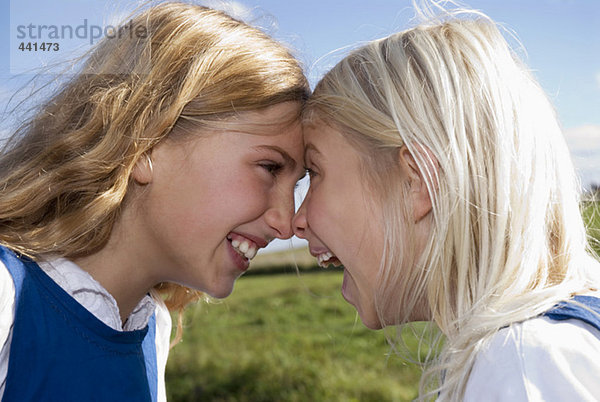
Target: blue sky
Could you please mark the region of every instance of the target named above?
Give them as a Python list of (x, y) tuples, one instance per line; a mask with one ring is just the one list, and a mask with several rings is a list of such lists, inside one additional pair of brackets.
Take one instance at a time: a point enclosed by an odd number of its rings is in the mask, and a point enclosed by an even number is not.
[[(600, 0), (472, 0), (465, 3), (484, 12), (515, 33), (527, 51), (518, 51), (530, 67), (554, 103), (576, 166), (585, 186), (594, 181), (600, 184)], [(413, 15), (409, 0), (340, 1), (322, 0), (285, 1), (281, 0), (241, 0), (228, 3), (210, 0), (199, 3), (227, 9), (245, 20), (261, 26), (269, 33), (291, 46), (304, 64), (312, 84), (351, 47), (358, 43), (378, 38), (410, 26)], [(86, 19), (88, 24), (104, 28), (110, 25), (115, 26), (140, 3), (127, 0), (110, 1), (106, 0), (0, 0), (0, 110), (4, 110), (7, 100), (29, 75), (16, 75), (28, 69), (38, 69), (46, 63), (61, 61), (89, 47), (89, 38), (78, 40), (58, 40), (63, 48), (58, 52), (34, 52), (20, 51), (16, 48), (24, 40), (18, 38), (17, 25), (60, 25), (81, 26)]]

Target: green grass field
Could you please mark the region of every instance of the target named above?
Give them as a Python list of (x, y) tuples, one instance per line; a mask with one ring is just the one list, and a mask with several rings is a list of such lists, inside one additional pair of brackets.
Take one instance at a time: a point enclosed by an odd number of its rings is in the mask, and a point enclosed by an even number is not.
[[(416, 364), (408, 363), (399, 356), (388, 356), (390, 349), (381, 331), (372, 331), (365, 328), (357, 317), (354, 308), (345, 302), (340, 294), (342, 275), (340, 271), (307, 270), (298, 275), (277, 273), (268, 275), (267, 272), (292, 272), (289, 267), (282, 270), (274, 269), (271, 261), (265, 261), (266, 268), (256, 267), (264, 275), (248, 275), (239, 279), (232, 295), (217, 304), (200, 303), (186, 310), (184, 341), (172, 349), (167, 369), (167, 389), (169, 401), (408, 401), (416, 397), (421, 370)], [(589, 234), (600, 240), (600, 203), (584, 204), (583, 214), (590, 227)], [(408, 335), (404, 338), (413, 359), (424, 359), (424, 354), (417, 357), (418, 344), (416, 337)], [(600, 243), (596, 242), (594, 247), (600, 254)], [(300, 261), (302, 255), (294, 257)]]
[[(199, 304), (187, 310), (184, 340), (171, 351), (167, 371), (167, 390), (170, 401), (399, 401), (412, 400), (417, 394), (417, 386), (421, 371), (417, 365), (407, 363), (397, 356), (387, 357), (390, 350), (383, 333), (366, 329), (357, 318), (354, 308), (346, 303), (340, 295), (341, 272), (333, 272), (250, 276), (239, 279), (233, 294), (218, 304)], [(408, 336), (409, 347), (416, 350), (416, 341)]]
[(583, 203), (582, 212), (586, 226), (588, 229), (588, 234), (590, 238), (590, 244), (597, 254), (600, 255), (600, 202), (587, 202)]

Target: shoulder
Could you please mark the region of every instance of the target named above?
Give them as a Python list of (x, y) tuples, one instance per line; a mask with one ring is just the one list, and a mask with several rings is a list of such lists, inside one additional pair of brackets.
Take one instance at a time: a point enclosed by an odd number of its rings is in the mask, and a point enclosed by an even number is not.
[(552, 401), (593, 399), (594, 395), (600, 395), (600, 331), (588, 324), (576, 319), (557, 321), (544, 317), (537, 317), (521, 323), (514, 324), (499, 331), (477, 357), (467, 384), (465, 399), (477, 399), (485, 395), (496, 394), (501, 397), (494, 400), (543, 400)]

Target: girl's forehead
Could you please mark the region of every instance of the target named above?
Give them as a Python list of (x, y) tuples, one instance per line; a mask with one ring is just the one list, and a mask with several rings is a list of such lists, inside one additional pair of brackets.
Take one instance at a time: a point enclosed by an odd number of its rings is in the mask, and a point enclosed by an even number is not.
[(315, 117), (314, 114), (311, 114), (311, 117), (303, 117), (302, 120), (302, 126), (304, 130), (316, 130), (324, 126), (328, 126), (323, 120), (318, 117)]
[(317, 144), (330, 143), (334, 144), (340, 141), (345, 141), (344, 136), (340, 130), (322, 121), (319, 120), (311, 123), (303, 123), (302, 128), (305, 141), (305, 145), (310, 143)]
[(231, 131), (237, 131), (250, 134), (265, 136), (278, 135), (285, 131), (296, 130), (300, 129), (299, 111), (301, 106), (299, 102), (284, 102), (263, 109), (241, 112), (227, 119), (223, 124)]
[(305, 152), (304, 154), (305, 160), (309, 159), (313, 161), (325, 161), (329, 160), (334, 161), (343, 156), (353, 158), (358, 151), (352, 146), (348, 140), (340, 130), (322, 122), (315, 124), (303, 126), (304, 148)]

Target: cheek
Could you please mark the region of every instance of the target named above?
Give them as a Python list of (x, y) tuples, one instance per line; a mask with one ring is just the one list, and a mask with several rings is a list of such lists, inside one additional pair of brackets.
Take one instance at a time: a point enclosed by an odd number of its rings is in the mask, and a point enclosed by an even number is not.
[(360, 193), (339, 178), (324, 180), (311, 190), (306, 209), (307, 221), (313, 232), (328, 246), (332, 247), (336, 244), (346, 246), (355, 247), (360, 240), (364, 221), (364, 207)]
[(268, 193), (264, 183), (259, 176), (250, 174), (242, 169), (233, 169), (223, 172), (201, 172), (190, 179), (186, 184), (179, 187), (179, 191), (174, 191), (170, 195), (172, 203), (167, 205), (171, 218), (178, 223), (181, 230), (203, 232), (203, 236), (217, 235), (221, 237), (239, 225), (254, 220), (263, 213), (268, 203)]
[(252, 220), (264, 213), (268, 206), (270, 188), (266, 185), (266, 181), (258, 174), (240, 169), (239, 171), (231, 171), (231, 175), (222, 178), (223, 180), (213, 182), (209, 187), (211, 210), (223, 220), (228, 220), (227, 216), (247, 220)]
[(336, 208), (337, 203), (335, 193), (331, 191), (324, 191), (320, 188), (311, 194), (306, 210), (306, 217), (311, 230), (322, 240), (326, 242), (332, 237), (332, 233), (336, 232), (341, 223), (339, 207)]

